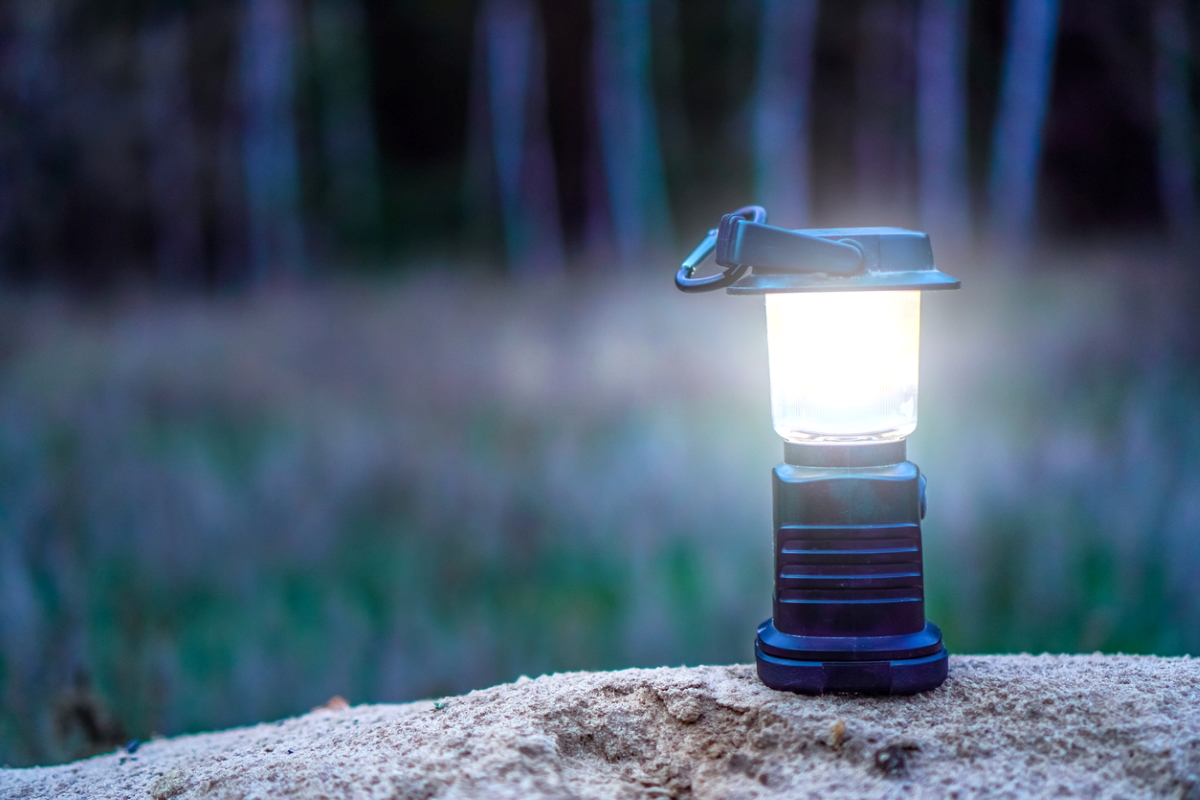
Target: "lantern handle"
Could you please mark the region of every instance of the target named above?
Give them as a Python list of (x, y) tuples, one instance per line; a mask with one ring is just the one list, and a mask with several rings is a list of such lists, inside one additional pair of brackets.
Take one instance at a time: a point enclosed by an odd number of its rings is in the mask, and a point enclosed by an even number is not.
[(685, 292), (696, 293), (717, 290), (731, 285), (742, 277), (749, 265), (736, 264), (725, 266), (723, 272), (700, 278), (693, 277), (696, 267), (705, 260), (717, 248), (720, 231), (729, 229), (733, 221), (742, 219), (762, 224), (767, 221), (767, 212), (761, 206), (746, 206), (722, 217), (720, 228), (710, 229), (704, 240), (683, 262), (675, 277), (676, 287)]
[[(709, 231), (705, 239), (683, 262), (675, 278), (676, 286), (684, 292), (704, 292), (731, 286), (753, 265), (756, 273), (825, 273), (831, 275), (849, 275), (863, 272), (866, 264), (866, 251), (857, 241), (850, 237), (828, 238), (815, 232), (783, 229), (766, 224), (767, 212), (760, 206), (747, 206), (722, 217), (719, 227)], [(695, 268), (715, 251), (715, 263), (723, 268), (723, 272), (700, 278), (693, 277)]]

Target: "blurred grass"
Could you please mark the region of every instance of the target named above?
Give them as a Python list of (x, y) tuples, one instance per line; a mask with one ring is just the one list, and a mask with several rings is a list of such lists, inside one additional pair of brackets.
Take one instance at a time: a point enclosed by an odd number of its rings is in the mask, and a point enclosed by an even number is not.
[[(331, 285), (226, 299), (156, 301), (131, 296), (84, 307), (47, 297), (8, 297), (0, 305), (0, 758), (14, 765), (65, 759), (111, 745), (114, 738), (217, 728), (301, 712), (339, 693), (358, 703), (432, 697), (552, 670), (751, 660), (754, 626), (770, 613), (770, 471), (782, 450), (770, 426), (763, 312), (754, 300), (679, 296), (665, 280), (518, 285), (437, 277), (406, 282)], [(926, 297), (920, 422), (909, 452), (931, 478), (926, 526), (929, 611), (955, 652), (1029, 650), (1200, 653), (1200, 605), (1193, 590), (1200, 557), (1200, 378), (1191, 280), (1162, 266), (1063, 256), (1061, 269), (1034, 277), (969, 276), (964, 292)], [(119, 722), (107, 738), (81, 738), (64, 711), (82, 692)]]

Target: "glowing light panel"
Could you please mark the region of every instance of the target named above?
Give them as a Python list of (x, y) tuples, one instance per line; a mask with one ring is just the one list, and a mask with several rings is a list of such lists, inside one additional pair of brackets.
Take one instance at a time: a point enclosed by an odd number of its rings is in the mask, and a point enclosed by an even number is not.
[(772, 408), (775, 429), (783, 438), (795, 442), (863, 442), (902, 439), (916, 428), (920, 324), (920, 291), (880, 291), (876, 292), (829, 292), (766, 294), (766, 302)]

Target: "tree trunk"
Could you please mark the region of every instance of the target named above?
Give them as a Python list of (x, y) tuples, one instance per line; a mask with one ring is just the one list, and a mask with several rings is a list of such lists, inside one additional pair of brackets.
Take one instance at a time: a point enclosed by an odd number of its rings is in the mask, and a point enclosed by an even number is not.
[(375, 123), (371, 106), (370, 72), (367, 57), (363, 8), (360, 0), (314, 0), (310, 8), (312, 37), (319, 102), (320, 141), (324, 161), (323, 212), (343, 250), (348, 248), (359, 252), (378, 241), (381, 235), (381, 193)]
[(922, 227), (936, 239), (957, 250), (969, 244), (972, 236), (967, 165), (967, 99), (965, 45), (967, 22), (967, 0), (922, 0), (918, 25), (917, 64), (917, 138), (919, 169), (919, 199)]
[(764, 0), (761, 4), (761, 22), (758, 82), (754, 104), (755, 173), (757, 199), (768, 211), (774, 223), (791, 228), (807, 226), (810, 217), (809, 166), (810, 88), (813, 69), (813, 48), (819, 0)]
[(496, 172), (505, 244), (510, 268), (519, 273), (541, 273), (561, 271), (563, 263), (562, 240), (553, 154), (549, 133), (546, 100), (545, 52), (541, 29), (532, 0), (489, 0), (483, 11), (482, 23), (485, 31), (488, 108), (492, 144), (491, 153)]
[(593, 72), (603, 166), (617, 251), (625, 269), (634, 270), (648, 262), (648, 252), (668, 247), (672, 239), (671, 225), (652, 89), (650, 13), (647, 0), (594, 0), (595, 19), (593, 53)]
[(1037, 181), (1042, 149), (1044, 124), (1049, 101), (1059, 16), (1059, 0), (1012, 0), (1009, 32), (1000, 102), (994, 132), (989, 191), (992, 243), (1020, 251), (1028, 247), (1034, 234)]
[(257, 283), (297, 276), (306, 272), (301, 210), (299, 160), (295, 126), (293, 56), (295, 33), (292, 0), (245, 0), (241, 44), (242, 165), (244, 174), (248, 221), (248, 244), (251, 282)]
[(914, 0), (874, 0), (861, 8), (862, 43), (858, 64), (856, 95), (856, 125), (854, 142), (859, 222), (866, 224), (915, 225), (912, 185), (914, 177), (913, 122), (915, 23)]
[(10, 279), (17, 277), (14, 267), (23, 268), (27, 277), (54, 272), (61, 247), (49, 223), (59, 213), (60, 193), (30, 190), (41, 183), (39, 172), (46, 154), (60, 134), (48, 121), (55, 99), (62, 90), (62, 66), (57, 54), (63, 13), (62, 4), (51, 0), (19, 0), (8, 4), (0, 21), (0, 83), (3, 87), (4, 118), (0, 133), (0, 257), (1, 274)]
[(203, 224), (198, 182), (198, 157), (196, 131), (192, 112), (188, 71), (189, 45), (188, 21), (183, 12), (178, 11), (168, 16), (148, 22), (139, 34), (139, 62), (142, 85), (142, 108), (147, 142), (148, 174), (155, 224), (154, 264), (157, 281), (166, 287), (179, 288), (200, 285), (203, 274)]
[(1158, 118), (1158, 166), (1161, 203), (1172, 237), (1181, 242), (1191, 241), (1197, 234), (1197, 202), (1195, 192), (1195, 169), (1194, 150), (1196, 143), (1193, 114), (1190, 97), (1188, 20), (1184, 0), (1159, 0), (1155, 9), (1154, 25), (1156, 50), (1155, 95)]

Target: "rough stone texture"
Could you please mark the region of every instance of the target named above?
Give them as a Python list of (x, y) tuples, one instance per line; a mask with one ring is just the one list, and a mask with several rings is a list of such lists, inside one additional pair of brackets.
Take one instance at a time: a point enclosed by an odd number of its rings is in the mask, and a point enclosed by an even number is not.
[(803, 697), (767, 690), (749, 665), (551, 675), (441, 701), (318, 711), (296, 718), (245, 729), (151, 741), (132, 754), (120, 752), (62, 766), (0, 772), (0, 797), (125, 798), (421, 798), (438, 797), (539, 798), (966, 797), (971, 796), (1200, 797), (1200, 660), (1187, 658), (1072, 656), (954, 657), (948, 682), (938, 691), (908, 698)]

